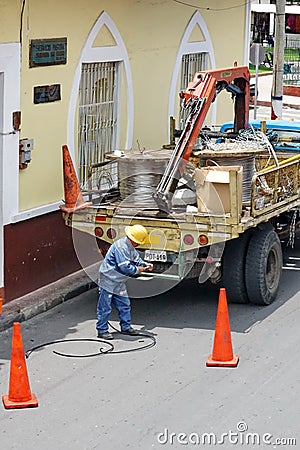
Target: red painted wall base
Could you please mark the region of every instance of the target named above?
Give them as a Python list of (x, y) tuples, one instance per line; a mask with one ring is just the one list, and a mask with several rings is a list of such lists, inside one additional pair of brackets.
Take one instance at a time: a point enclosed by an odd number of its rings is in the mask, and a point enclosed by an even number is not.
[(79, 270), (100, 260), (96, 241), (93, 236), (75, 230), (72, 236), (72, 229), (66, 226), (62, 218), (61, 210), (14, 224), (4, 226), (4, 299), (3, 304), (29, 293), (39, 288), (58, 280), (71, 273)]

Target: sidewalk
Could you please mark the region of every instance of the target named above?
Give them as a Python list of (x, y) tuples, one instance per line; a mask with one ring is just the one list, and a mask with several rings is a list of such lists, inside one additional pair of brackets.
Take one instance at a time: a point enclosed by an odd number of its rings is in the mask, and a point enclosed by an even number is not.
[(21, 322), (26, 320), (66, 301), (77, 296), (82, 293), (96, 287), (98, 285), (92, 280), (96, 280), (99, 267), (98, 263), (87, 268), (87, 272), (91, 274), (91, 278), (87, 275), (86, 271), (82, 270), (74, 273), (46, 286), (24, 296), (3, 305), (2, 315), (0, 317), (0, 332), (12, 326), (14, 322)]
[[(258, 91), (257, 106), (266, 106), (271, 107), (271, 92), (273, 80), (273, 73), (269, 74), (263, 74), (258, 77)], [(287, 95), (283, 95), (283, 106), (284, 106), (300, 110), (300, 97), (298, 96)], [(252, 79), (253, 81), (253, 76)]]

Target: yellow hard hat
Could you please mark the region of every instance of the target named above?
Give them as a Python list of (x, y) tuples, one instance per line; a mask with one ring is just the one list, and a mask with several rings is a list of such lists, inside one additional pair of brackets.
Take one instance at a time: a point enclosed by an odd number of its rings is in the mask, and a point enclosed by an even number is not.
[(148, 242), (148, 237), (149, 239), (148, 233), (145, 227), (141, 225), (137, 224), (136, 225), (128, 226), (125, 228), (125, 232), (128, 238), (138, 244), (142, 244)]

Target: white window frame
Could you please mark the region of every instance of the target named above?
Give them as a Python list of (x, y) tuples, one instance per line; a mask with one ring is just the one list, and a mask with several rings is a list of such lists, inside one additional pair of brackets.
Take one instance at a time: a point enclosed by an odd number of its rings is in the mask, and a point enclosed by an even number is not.
[[(74, 163), (75, 157), (75, 141), (77, 136), (75, 136), (75, 129), (78, 91), (81, 75), (81, 67), (82, 63), (94, 62), (123, 61), (124, 69), (127, 97), (127, 135), (124, 150), (132, 148), (133, 134), (134, 114), (133, 85), (129, 57), (123, 40), (115, 24), (108, 14), (104, 11), (99, 17), (88, 37), (84, 46), (75, 72), (69, 107), (68, 124), (68, 145), (71, 156)], [(100, 30), (105, 26), (109, 30), (117, 45), (100, 47), (94, 47), (93, 44)]]
[[(174, 117), (175, 111), (175, 101), (177, 104), (178, 98), (178, 89), (177, 84), (180, 74), (182, 59), (182, 55), (187, 54), (204, 52), (208, 54), (211, 69), (216, 67), (214, 50), (211, 37), (205, 22), (198, 10), (192, 16), (187, 25), (182, 37), (180, 45), (178, 50), (170, 87), (168, 114), (168, 122), (170, 117)], [(203, 41), (189, 42), (190, 38), (196, 25), (199, 27), (203, 36)], [(212, 123), (215, 123), (216, 117), (216, 101), (212, 106)]]

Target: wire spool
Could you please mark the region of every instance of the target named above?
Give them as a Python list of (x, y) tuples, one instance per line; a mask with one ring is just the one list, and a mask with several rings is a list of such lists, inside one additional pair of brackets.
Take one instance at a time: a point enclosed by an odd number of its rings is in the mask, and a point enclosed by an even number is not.
[(223, 149), (219, 151), (211, 150), (205, 150), (200, 152), (200, 165), (203, 166), (216, 164), (220, 166), (241, 166), (243, 169), (242, 192), (242, 199), (243, 203), (249, 203), (251, 200), (251, 189), (252, 179), (256, 171), (255, 162), (256, 155), (264, 153), (264, 149), (259, 148), (253, 149), (248, 148), (244, 149), (234, 147), (230, 147), (227, 149)]
[(156, 208), (157, 206), (153, 198), (153, 194), (160, 181), (161, 177), (164, 172), (172, 152), (165, 150), (152, 150), (154, 151), (134, 152), (126, 152), (125, 156), (124, 156), (118, 160), (118, 174), (120, 194), (123, 206), (139, 206), (144, 208)]
[(253, 154), (249, 156), (245, 156), (241, 158), (232, 158), (228, 157), (224, 158), (213, 158), (217, 165), (224, 166), (243, 166), (242, 193), (242, 199), (243, 203), (251, 201), (251, 184), (255, 171), (255, 158)]

